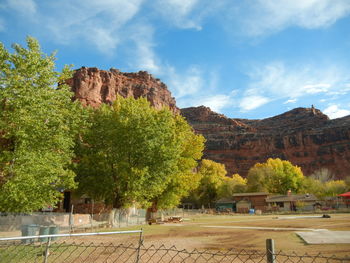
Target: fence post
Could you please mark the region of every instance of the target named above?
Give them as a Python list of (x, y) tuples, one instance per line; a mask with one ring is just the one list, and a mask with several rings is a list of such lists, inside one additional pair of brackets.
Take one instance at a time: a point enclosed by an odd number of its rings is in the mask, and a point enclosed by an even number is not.
[(137, 250), (137, 254), (136, 261), (135, 263), (139, 263), (140, 261), (140, 255), (141, 247), (143, 243), (143, 230), (141, 227), (141, 230), (139, 238), (139, 242)]
[(44, 258), (44, 263), (47, 263), (48, 262), (49, 250), (50, 245), (51, 241), (51, 237), (48, 237), (48, 239), (45, 251)]
[(118, 211), (118, 219), (119, 229), (121, 226), (121, 210), (120, 209), (116, 210)]
[(274, 244), (274, 240), (272, 239), (266, 239), (266, 251), (267, 263), (275, 263), (275, 255)]
[(74, 206), (72, 203), (71, 210), (69, 216), (69, 233), (72, 233), (73, 232), (74, 222), (74, 216), (73, 214)]

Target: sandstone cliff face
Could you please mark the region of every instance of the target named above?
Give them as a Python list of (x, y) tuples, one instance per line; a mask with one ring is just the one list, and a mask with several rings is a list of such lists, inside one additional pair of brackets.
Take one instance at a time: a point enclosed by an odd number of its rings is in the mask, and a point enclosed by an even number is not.
[[(197, 132), (203, 134), (207, 140), (204, 157), (225, 164), (229, 174), (238, 173), (245, 177), (249, 169), (257, 162), (264, 162), (269, 158), (280, 158), (288, 160), (302, 168), (304, 174), (308, 175), (321, 168), (329, 168), (339, 179), (350, 175), (350, 116), (342, 118), (331, 120), (319, 110), (312, 108), (298, 108), (277, 116), (261, 120), (231, 119), (216, 113), (205, 107), (201, 107), (181, 109), (181, 112)], [(115, 69), (108, 71), (84, 67), (75, 71), (73, 78), (67, 81), (75, 94), (75, 98), (81, 101), (83, 105), (90, 105), (97, 108), (101, 103), (112, 103), (116, 98), (117, 94), (127, 97), (146, 97), (154, 107), (159, 108), (167, 106), (174, 112), (179, 112), (174, 99), (164, 83), (143, 71), (136, 73), (123, 73)]]
[(72, 90), (75, 94), (75, 98), (82, 102), (83, 105), (89, 105), (93, 107), (97, 107), (102, 103), (112, 103), (118, 94), (124, 97), (129, 97), (131, 96), (137, 98), (142, 97), (146, 97), (154, 107), (159, 108), (167, 106), (174, 112), (179, 112), (175, 100), (171, 95), (165, 84), (158, 79), (153, 78), (151, 75), (144, 71), (141, 71), (137, 73), (123, 73), (115, 69), (111, 69), (110, 71), (100, 70), (96, 68), (89, 68), (83, 67), (77, 70), (76, 70), (72, 78), (67, 81), (67, 84), (71, 86)]
[(198, 133), (202, 134), (207, 140), (204, 158), (207, 158), (225, 164), (228, 174), (238, 173), (245, 177), (249, 169), (257, 162), (265, 162), (269, 157), (285, 159), (301, 167), (306, 176), (321, 168), (327, 168), (333, 172), (338, 179), (350, 175), (350, 116), (332, 120), (315, 108), (297, 108), (283, 114), (274, 117), (260, 120), (230, 119), (222, 115), (213, 112), (208, 108), (202, 107), (181, 109), (181, 112)]

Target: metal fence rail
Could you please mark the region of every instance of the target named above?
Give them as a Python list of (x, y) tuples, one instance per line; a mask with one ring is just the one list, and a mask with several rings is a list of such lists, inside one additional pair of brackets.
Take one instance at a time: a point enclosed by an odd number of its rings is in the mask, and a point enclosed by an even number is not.
[[(116, 235), (125, 234), (130, 235), (135, 234), (139, 234), (137, 243), (138, 243), (137, 251), (130, 251), (137, 254), (136, 260), (139, 256), (139, 253), (142, 242), (142, 237), (143, 231), (142, 230), (122, 231), (87, 233), (75, 233), (65, 234), (43, 235), (35, 235), (18, 237), (0, 238), (0, 263), (6, 262), (10, 263), (15, 262), (42, 262), (46, 263), (51, 262), (110, 262), (108, 258), (114, 258), (117, 260), (111, 262), (119, 262), (120, 255), (125, 255), (126, 250), (124, 245), (116, 246), (112, 244), (97, 244), (91, 243), (87, 244), (83, 242), (78, 243), (69, 241), (69, 239), (64, 241), (56, 241), (57, 238), (70, 237), (68, 238), (78, 237), (95, 236)], [(128, 258), (134, 258), (131, 254), (126, 257)], [(135, 247), (133, 243), (130, 247)], [(116, 253), (118, 252), (123, 252), (120, 254)]]
[[(130, 263), (176, 263), (180, 262), (193, 263), (269, 263), (346, 263), (350, 262), (350, 257), (341, 258), (336, 256), (330, 256), (319, 254), (315, 255), (279, 252), (274, 251), (272, 239), (267, 241), (266, 251), (236, 250), (221, 251), (205, 250), (193, 250), (179, 249), (174, 246), (170, 247), (149, 245), (151, 246), (144, 246), (142, 238), (142, 230), (124, 231), (101, 233), (96, 233), (48, 235), (48, 242), (35, 242), (27, 244), (22, 243), (20, 239), (27, 238), (43, 238), (44, 236), (21, 237), (18, 241), (13, 238), (0, 239), (0, 262), (3, 263), (35, 263), (39, 262), (50, 263), (66, 262), (69, 263), (77, 262), (98, 263), (107, 262)], [(109, 235), (111, 234), (139, 234), (138, 239), (134, 244), (99, 243), (95, 242), (87, 243), (68, 240), (61, 240), (50, 242), (51, 238), (57, 237), (78, 236)]]
[(126, 245), (83, 243), (75, 243), (63, 242), (50, 245), (50, 251), (45, 261), (45, 257), (46, 247), (41, 244), (33, 244), (20, 246), (7, 244), (6, 246), (0, 245), (0, 261), (5, 263), (9, 262), (48, 262), (52, 263), (65, 262), (69, 263), (74, 262), (100, 263), (104, 262), (137, 263), (166, 263), (171, 262), (175, 263), (179, 262), (194, 263), (210, 263), (214, 262), (227, 263), (268, 263), (272, 262), (277, 263), (350, 263), (350, 258), (340, 258), (335, 256), (311, 255), (299, 255), (295, 253), (290, 254), (279, 252), (274, 254), (274, 261), (268, 261), (266, 253), (259, 251), (251, 251), (243, 250), (239, 251), (231, 250), (225, 252), (221, 251), (180, 250), (175, 247), (168, 248), (164, 246), (157, 247), (153, 246), (146, 247), (142, 245), (141, 247), (132, 244)]

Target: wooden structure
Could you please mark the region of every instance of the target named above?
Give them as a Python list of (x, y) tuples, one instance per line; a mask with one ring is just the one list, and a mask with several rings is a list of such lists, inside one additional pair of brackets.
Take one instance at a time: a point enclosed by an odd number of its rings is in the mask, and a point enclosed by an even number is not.
[(297, 209), (304, 210), (310, 210), (308, 211), (314, 210), (314, 205), (316, 204), (317, 198), (312, 194), (290, 194), (286, 195), (281, 195), (269, 196), (266, 200), (267, 203), (270, 211), (297, 211)]
[(223, 198), (216, 201), (215, 206), (217, 212), (236, 212), (236, 201), (233, 200), (233, 198)]
[(269, 193), (265, 192), (257, 192), (255, 193), (241, 193), (233, 194), (233, 199), (236, 203), (236, 207), (237, 207), (236, 211), (239, 213), (248, 213), (250, 209), (260, 210), (264, 213), (267, 209), (267, 206), (266, 199), (269, 195)]

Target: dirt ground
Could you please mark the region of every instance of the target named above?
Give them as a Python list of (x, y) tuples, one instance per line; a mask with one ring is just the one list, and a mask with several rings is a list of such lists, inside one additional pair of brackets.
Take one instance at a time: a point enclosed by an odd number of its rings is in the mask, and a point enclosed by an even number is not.
[[(295, 216), (291, 218), (285, 216), (281, 217), (270, 215), (223, 215), (219, 216), (215, 215), (204, 215), (187, 218), (181, 223), (148, 225), (142, 226), (144, 233), (144, 244), (147, 246), (153, 245), (157, 246), (164, 245), (167, 247), (175, 246), (179, 249), (193, 250), (196, 249), (205, 249), (226, 250), (230, 249), (241, 250), (255, 250), (264, 251), (266, 239), (270, 238), (274, 239), (276, 250), (281, 250), (284, 252), (295, 252), (298, 254), (318, 254), (342, 256), (350, 255), (350, 244), (323, 244), (307, 245), (296, 233), (298, 228), (314, 230), (325, 229), (335, 231), (350, 231), (350, 214), (332, 214), (330, 218), (321, 218), (321, 215), (315, 215), (307, 217), (303, 216)], [(138, 239), (138, 235), (122, 235), (117, 236), (110, 236), (82, 238), (76, 238), (76, 242), (85, 241), (120, 243), (135, 243)], [(139, 229), (142, 227), (135, 227), (131, 228), (126, 228), (121, 230), (132, 230)], [(254, 229), (256, 227), (261, 229)]]

